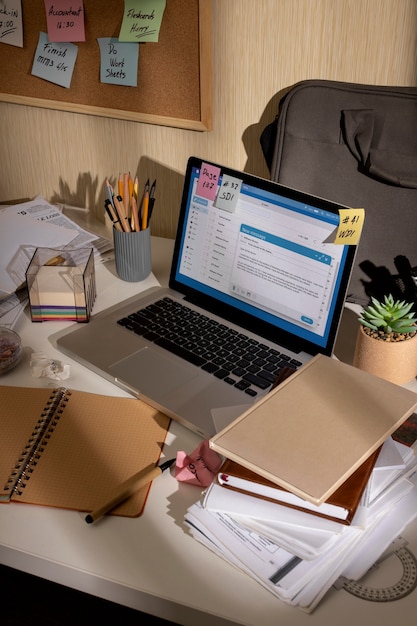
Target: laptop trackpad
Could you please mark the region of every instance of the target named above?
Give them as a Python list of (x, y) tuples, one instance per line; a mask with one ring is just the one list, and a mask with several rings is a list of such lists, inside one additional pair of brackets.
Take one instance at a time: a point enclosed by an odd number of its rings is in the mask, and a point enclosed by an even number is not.
[(186, 364), (183, 366), (151, 348), (146, 347), (132, 355), (113, 364), (109, 368), (116, 378), (126, 383), (138, 391), (156, 398), (161, 398), (167, 393), (193, 379), (197, 374)]

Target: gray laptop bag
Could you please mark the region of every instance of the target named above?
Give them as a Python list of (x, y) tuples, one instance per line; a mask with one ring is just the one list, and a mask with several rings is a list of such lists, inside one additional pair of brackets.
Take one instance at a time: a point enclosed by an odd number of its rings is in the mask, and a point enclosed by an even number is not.
[(392, 291), (397, 297), (416, 298), (415, 267), (417, 263), (417, 88), (374, 86), (322, 80), (306, 80), (294, 85), (281, 100), (276, 119), (266, 127), (261, 137), (261, 145), (273, 181), (352, 207), (364, 207), (365, 221), (348, 294), (348, 301), (366, 304), (372, 294), (379, 297)]

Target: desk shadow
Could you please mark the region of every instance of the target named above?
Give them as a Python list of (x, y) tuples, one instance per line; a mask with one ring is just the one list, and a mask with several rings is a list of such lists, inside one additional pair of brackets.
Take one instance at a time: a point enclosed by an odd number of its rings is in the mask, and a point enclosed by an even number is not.
[(188, 528), (184, 521), (185, 516), (188, 508), (199, 500), (204, 489), (205, 488), (177, 481), (177, 490), (167, 498), (168, 504), (168, 514), (174, 521), (176, 525), (180, 527), (182, 531), (188, 534)]
[(91, 213), (101, 221), (104, 222), (104, 214), (105, 182), (102, 183), (103, 191), (102, 201), (100, 205), (102, 209), (99, 214), (97, 211), (98, 206), (97, 201), (97, 193), (99, 188), (99, 184), (97, 176), (95, 178), (88, 172), (78, 174), (76, 189), (71, 189), (68, 183), (62, 178), (59, 179), (59, 189), (54, 193), (50, 199), (51, 204), (67, 204), (71, 206), (88, 209)]
[(345, 307), (342, 314), (339, 330), (334, 350), (334, 353), (337, 358), (345, 363), (352, 364), (357, 334), (359, 325), (357, 313)]
[(146, 156), (142, 156), (139, 160), (137, 171), (138, 178), (140, 184), (144, 185), (148, 178), (151, 185), (154, 180), (156, 181), (155, 204), (155, 209), (153, 213), (151, 225), (152, 229), (152, 235), (157, 236), (174, 239), (176, 235), (182, 195), (185, 176), (185, 169), (183, 173), (175, 171), (163, 164)]
[[(132, 177), (138, 176), (140, 195), (148, 179), (151, 183), (156, 179), (155, 208), (152, 218), (152, 234), (162, 237), (174, 238), (176, 233), (184, 179), (184, 175), (174, 171), (165, 165), (146, 156), (142, 156), (137, 163), (136, 168), (131, 170)], [(106, 179), (99, 181), (88, 172), (79, 173), (75, 189), (72, 189), (64, 179), (60, 178), (59, 183), (59, 189), (51, 196), (50, 203), (64, 204), (87, 209), (91, 215), (104, 224), (105, 216), (104, 202), (107, 197), (106, 186)], [(117, 174), (112, 173), (107, 177), (110, 183), (117, 191)]]
[(280, 101), (284, 96), (292, 87), (291, 86), (281, 90), (274, 95), (267, 104), (258, 122), (246, 128), (242, 135), (242, 139), (247, 155), (247, 160), (244, 169), (244, 171), (263, 178), (270, 179), (270, 167), (272, 163), (274, 147), (275, 147), (274, 134), (270, 130), (269, 125), (273, 123), (278, 113)]

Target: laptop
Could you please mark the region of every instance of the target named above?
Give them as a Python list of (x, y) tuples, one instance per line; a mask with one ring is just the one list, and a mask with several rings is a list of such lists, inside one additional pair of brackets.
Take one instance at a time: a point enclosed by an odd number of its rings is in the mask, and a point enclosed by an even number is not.
[(270, 390), (282, 368), (297, 368), (318, 353), (332, 354), (355, 254), (355, 246), (333, 243), (340, 221), (339, 210), (345, 207), (218, 164), (191, 156), (187, 166), (168, 288), (153, 288), (92, 317), (88, 324), (73, 326), (55, 335), (53, 341), (58, 349), (135, 396), (142, 399), (205, 438), (213, 436)]

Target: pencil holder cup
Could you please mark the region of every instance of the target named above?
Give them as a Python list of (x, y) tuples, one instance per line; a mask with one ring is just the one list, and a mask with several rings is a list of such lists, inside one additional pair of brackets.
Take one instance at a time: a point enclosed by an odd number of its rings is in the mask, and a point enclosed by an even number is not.
[(148, 277), (151, 272), (152, 267), (151, 256), (151, 244), (150, 229), (149, 227), (144, 230), (131, 232), (121, 232), (113, 228), (113, 233), (115, 260), (116, 271), (119, 277), (123, 280), (131, 282), (136, 282), (141, 281)]

